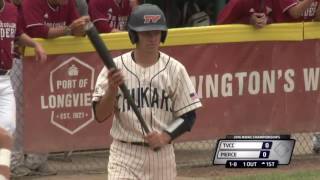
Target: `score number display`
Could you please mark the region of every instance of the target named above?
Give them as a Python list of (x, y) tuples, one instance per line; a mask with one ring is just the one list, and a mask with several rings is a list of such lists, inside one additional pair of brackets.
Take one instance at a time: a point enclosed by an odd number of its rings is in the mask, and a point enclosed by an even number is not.
[(281, 135), (277, 136), (229, 136), (225, 139), (219, 139), (217, 142), (216, 149), (214, 154), (213, 165), (224, 165), (228, 168), (275, 168), (279, 165), (287, 165), (290, 163), (295, 143), (295, 139), (290, 139), (290, 135)]

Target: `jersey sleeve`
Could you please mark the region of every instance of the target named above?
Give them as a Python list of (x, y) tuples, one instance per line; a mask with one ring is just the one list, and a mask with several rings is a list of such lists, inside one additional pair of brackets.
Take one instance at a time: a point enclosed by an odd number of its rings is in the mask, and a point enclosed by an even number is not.
[(23, 9), (23, 13), (25, 21), (25, 24), (27, 28), (33, 26), (43, 26), (44, 20), (43, 14), (44, 14), (43, 10), (42, 9), (40, 1), (37, 1), (29, 0), (27, 1), (23, 1), (23, 6), (22, 4)]
[(112, 31), (112, 29), (109, 24), (110, 23), (108, 23), (105, 21), (98, 21), (94, 22), (94, 24), (97, 29), (99, 33), (108, 33)]
[(42, 6), (41, 1), (37, 1), (29, 0), (27, 1), (23, 1), (22, 8), (23, 6), (22, 12), (23, 10), (24, 19), (25, 31), (28, 35), (32, 37), (36, 37), (47, 38), (49, 29), (49, 27), (44, 24), (44, 18), (43, 16), (44, 12)]
[(103, 97), (108, 86), (108, 82), (107, 77), (108, 71), (106, 67), (103, 67), (103, 68), (98, 76), (95, 87), (92, 97), (92, 101), (95, 102), (99, 102), (102, 97)]
[(282, 11), (282, 13), (284, 13), (288, 11), (288, 9), (290, 9), (292, 7), (297, 5), (298, 3), (298, 1), (296, 0), (280, 0), (279, 3), (280, 7)]
[(67, 23), (69, 25), (75, 20), (79, 18), (80, 16), (79, 12), (78, 12), (76, 4), (74, 0), (71, 0), (69, 4), (69, 19)]
[(178, 73), (178, 76), (175, 90), (173, 96), (173, 109), (175, 117), (178, 117), (192, 110), (194, 110), (202, 106), (202, 105), (196, 92), (188, 74), (185, 68), (181, 64), (181, 67)]
[(228, 24), (237, 23), (238, 20), (242, 18), (243, 14), (243, 8), (242, 3), (244, 2), (240, 2), (243, 0), (231, 0), (223, 9), (218, 15), (217, 24)]
[(97, 28), (97, 30), (101, 33), (111, 32), (111, 28), (108, 22), (108, 19), (106, 9), (106, 3), (108, 3), (101, 0), (90, 0), (89, 3), (89, 13), (91, 20)]

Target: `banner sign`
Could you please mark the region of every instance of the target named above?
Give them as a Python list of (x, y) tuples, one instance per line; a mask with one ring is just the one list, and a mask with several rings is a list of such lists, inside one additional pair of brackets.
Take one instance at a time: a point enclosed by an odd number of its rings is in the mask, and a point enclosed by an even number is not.
[[(320, 43), (318, 39), (299, 42), (250, 42), (162, 47), (162, 51), (177, 59), (185, 65), (194, 84), (197, 92), (203, 104), (203, 108), (197, 110), (197, 119), (192, 132), (184, 134), (179, 140), (199, 140), (214, 139), (230, 134), (236, 135), (241, 134), (275, 134), (299, 132), (311, 132), (320, 131), (320, 105), (319, 87)], [(24, 62), (24, 117), (25, 121), (24, 134), (25, 149), (32, 152), (73, 150), (105, 148), (110, 145), (111, 139), (109, 132), (111, 125), (111, 120), (101, 123), (95, 122), (91, 104), (91, 97), (97, 76), (103, 65), (96, 52), (56, 55), (49, 55), (47, 63), (41, 64), (34, 61), (28, 56)], [(116, 56), (129, 50), (111, 52)]]

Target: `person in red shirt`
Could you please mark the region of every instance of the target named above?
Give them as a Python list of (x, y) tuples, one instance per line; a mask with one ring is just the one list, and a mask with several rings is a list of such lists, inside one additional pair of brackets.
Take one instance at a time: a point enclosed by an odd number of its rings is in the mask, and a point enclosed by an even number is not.
[(89, 3), (89, 14), (92, 21), (100, 33), (105, 33), (121, 31), (127, 30), (126, 29), (128, 17), (131, 13), (133, 7), (131, 6), (136, 6), (138, 2), (131, 0), (90, 0)]
[(85, 26), (89, 20), (88, 16), (80, 16), (77, 9), (76, 4), (74, 0), (25, 0), (22, 2), (23, 10), (23, 14), (25, 18), (26, 26), (26, 33), (32, 37), (47, 38), (53, 38), (68, 35), (81, 36), (85, 36)]
[(271, 20), (270, 15), (272, 12), (272, 7), (271, 0), (231, 0), (218, 15), (217, 24), (252, 24), (253, 26), (257, 28), (261, 28), (263, 27), (267, 24), (272, 22), (272, 18)]
[(10, 175), (10, 163), (12, 140), (12, 136), (15, 131), (16, 123), (16, 108), (15, 99), (10, 78), (10, 71), (12, 67), (13, 58), (14, 44), (15, 39), (17, 39), (17, 42), (23, 45), (35, 48), (35, 59), (42, 62), (46, 61), (46, 54), (44, 50), (41, 45), (33, 40), (26, 34), (22, 30), (21, 24), (19, 21), (18, 11), (16, 7), (10, 2), (6, 0), (0, 0), (0, 41), (1, 39), (0, 48), (0, 155), (1, 159), (0, 168), (0, 179), (9, 179)]
[(277, 22), (293, 22), (310, 21), (319, 19), (319, 17), (320, 13), (316, 13), (319, 6), (320, 0), (273, 0), (273, 19)]

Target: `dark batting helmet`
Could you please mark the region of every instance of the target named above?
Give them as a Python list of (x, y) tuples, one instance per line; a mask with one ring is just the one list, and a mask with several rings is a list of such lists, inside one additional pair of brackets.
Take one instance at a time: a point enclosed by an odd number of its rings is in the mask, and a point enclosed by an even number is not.
[(137, 32), (159, 30), (162, 32), (161, 35), (161, 42), (164, 43), (167, 35), (167, 25), (166, 20), (164, 14), (160, 8), (158, 6), (150, 4), (142, 4), (135, 8), (133, 12), (131, 14), (128, 21), (128, 26), (129, 36), (132, 43), (133, 44), (137, 43), (138, 39)]

